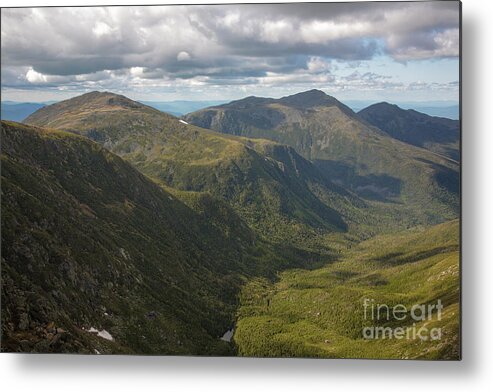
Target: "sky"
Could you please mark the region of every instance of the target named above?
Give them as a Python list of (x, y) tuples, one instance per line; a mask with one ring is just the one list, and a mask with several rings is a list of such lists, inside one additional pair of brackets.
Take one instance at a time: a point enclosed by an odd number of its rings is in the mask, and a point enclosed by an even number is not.
[(1, 86), (2, 100), (37, 102), (66, 99), (92, 90), (116, 92), (137, 100), (158, 101), (187, 100), (230, 100), (252, 95), (278, 97), (316, 88), (343, 100), (368, 100), (398, 102), (459, 101), (459, 3), (455, 1), (433, 1), (429, 2), (394, 2), (228, 5), (35, 8), (1, 9)]

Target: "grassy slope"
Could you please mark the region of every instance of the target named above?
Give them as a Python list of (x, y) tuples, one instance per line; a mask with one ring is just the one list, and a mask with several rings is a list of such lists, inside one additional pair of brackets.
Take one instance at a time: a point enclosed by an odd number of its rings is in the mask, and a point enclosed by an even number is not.
[[(194, 201), (195, 211), (137, 171), (120, 158), (84, 137), (2, 121), (2, 346), (7, 351), (25, 351), (128, 352), (154, 354), (230, 354), (230, 347), (217, 339), (230, 325), (237, 299), (236, 294), (245, 277), (253, 275), (271, 275), (286, 266), (289, 258), (264, 244), (228, 206), (202, 196)], [(116, 342), (110, 342), (83, 331), (82, 327), (109, 330)], [(64, 329), (64, 333), (54, 335), (52, 330), (57, 327)]]
[[(456, 220), (426, 229), (415, 229), (394, 235), (382, 236), (363, 242), (343, 255), (340, 261), (314, 271), (292, 270), (282, 273), (278, 282), (272, 283), (266, 280), (253, 280), (243, 288), (236, 332), (234, 338), (241, 356), (259, 356), (357, 358), (400, 358), (457, 359), (459, 355), (459, 228)], [(406, 340), (362, 340), (362, 328), (376, 324), (370, 320), (364, 321), (363, 298), (374, 299), (376, 303), (392, 306), (403, 303), (408, 309), (414, 304), (436, 303), (439, 298), (445, 307), (440, 321), (435, 312), (431, 321), (418, 322), (417, 327), (442, 327), (442, 338), (436, 341)], [(408, 316), (404, 321), (391, 320), (376, 325), (411, 327), (413, 322)]]
[(363, 122), (348, 108), (322, 92), (312, 91), (276, 100), (251, 97), (228, 104), (202, 110), (185, 116), (186, 120), (199, 126), (246, 137), (262, 137), (289, 145), (306, 158), (311, 160), (334, 179), (362, 197), (374, 201), (377, 208), (387, 209), (386, 215), (399, 214), (397, 221), (406, 221), (409, 227), (420, 223), (433, 224), (457, 217), (459, 208), (458, 181), (458, 163), (392, 138), (383, 132)]
[(107, 93), (90, 93), (42, 109), (26, 119), (26, 123), (54, 127), (83, 134), (102, 144), (127, 160), (144, 173), (164, 185), (187, 191), (205, 192), (228, 202), (248, 223), (256, 232), (275, 242), (289, 241), (304, 244), (313, 243), (312, 248), (326, 245), (326, 241), (320, 241), (320, 233), (345, 231), (358, 212), (353, 212), (365, 204), (355, 196), (335, 185), (312, 164), (297, 154), (293, 149), (265, 140), (252, 140), (225, 135), (182, 123), (177, 118), (119, 96)]

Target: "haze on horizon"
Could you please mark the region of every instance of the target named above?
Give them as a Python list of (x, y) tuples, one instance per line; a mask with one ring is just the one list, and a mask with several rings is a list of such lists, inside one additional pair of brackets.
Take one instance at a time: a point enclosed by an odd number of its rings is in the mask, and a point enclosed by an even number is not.
[(2, 9), (1, 25), (2, 85), (2, 100), (36, 102), (66, 99), (92, 90), (105, 90), (125, 95), (133, 99), (151, 101), (194, 100), (232, 100), (252, 95), (276, 98), (311, 89), (319, 89), (342, 100), (407, 101), (459, 101), (459, 2), (451, 1), (429, 2), (221, 5), (43, 8)]

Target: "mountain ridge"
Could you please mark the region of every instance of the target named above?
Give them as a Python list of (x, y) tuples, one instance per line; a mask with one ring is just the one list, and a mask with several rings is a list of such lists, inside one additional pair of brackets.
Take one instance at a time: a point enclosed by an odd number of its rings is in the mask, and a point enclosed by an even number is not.
[(460, 125), (459, 121), (441, 117), (431, 116), (412, 109), (402, 109), (398, 105), (381, 102), (370, 106), (358, 112), (358, 116), (366, 121), (382, 130), (392, 137), (415, 146), (424, 148), (429, 150), (446, 156), (457, 161), (460, 159), (459, 145), (460, 133)]
[[(458, 213), (458, 187), (446, 185), (458, 183), (458, 165), (440, 156), (396, 139), (362, 119), (348, 107), (322, 92), (317, 90), (278, 99), (261, 100), (249, 99), (251, 104), (247, 106), (238, 105), (237, 101), (228, 104), (201, 110), (183, 117), (187, 122), (223, 133), (253, 138), (264, 138), (292, 146), (299, 153), (331, 176), (335, 182), (365, 199), (402, 205), (402, 210), (409, 209), (410, 218), (414, 214), (414, 223), (436, 223), (456, 217)], [(303, 97), (310, 98), (303, 105)]]
[[(292, 241), (300, 241), (302, 231), (312, 238), (318, 237), (319, 230), (345, 232), (352, 215), (345, 212), (364, 202), (330, 181), (330, 177), (322, 174), (312, 163), (305, 160), (293, 149), (268, 140), (250, 139), (221, 134), (210, 130), (200, 128), (141, 104), (134, 105), (125, 97), (114, 96), (110, 93), (91, 93), (44, 108), (26, 119), (25, 123), (41, 126), (49, 126), (83, 135), (97, 142), (126, 159), (142, 172), (164, 185), (186, 191), (208, 192), (220, 199), (225, 200), (263, 236), (280, 241), (286, 240), (286, 234)], [(115, 107), (114, 103), (116, 99), (124, 105)], [(316, 186), (316, 193), (311, 187)]]

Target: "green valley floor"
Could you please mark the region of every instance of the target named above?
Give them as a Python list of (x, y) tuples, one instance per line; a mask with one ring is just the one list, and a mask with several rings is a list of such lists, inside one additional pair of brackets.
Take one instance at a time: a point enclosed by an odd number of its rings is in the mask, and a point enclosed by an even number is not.
[[(292, 269), (281, 273), (277, 282), (272, 283), (264, 279), (253, 280), (243, 288), (234, 339), (240, 356), (280, 357), (368, 358), (421, 359), (456, 359), (460, 358), (459, 339), (460, 334), (459, 295), (459, 222), (455, 220), (427, 229), (415, 228), (399, 234), (380, 236), (363, 242), (341, 254), (340, 260), (322, 268), (313, 270)], [(426, 317), (421, 317), (421, 308), (426, 308)], [(390, 335), (391, 331), (399, 331), (399, 335)], [(401, 309), (400, 313), (393, 314), (393, 309)], [(416, 303), (420, 308), (410, 311)], [(380, 335), (371, 332), (379, 329)], [(438, 303), (444, 308), (438, 311)]]

